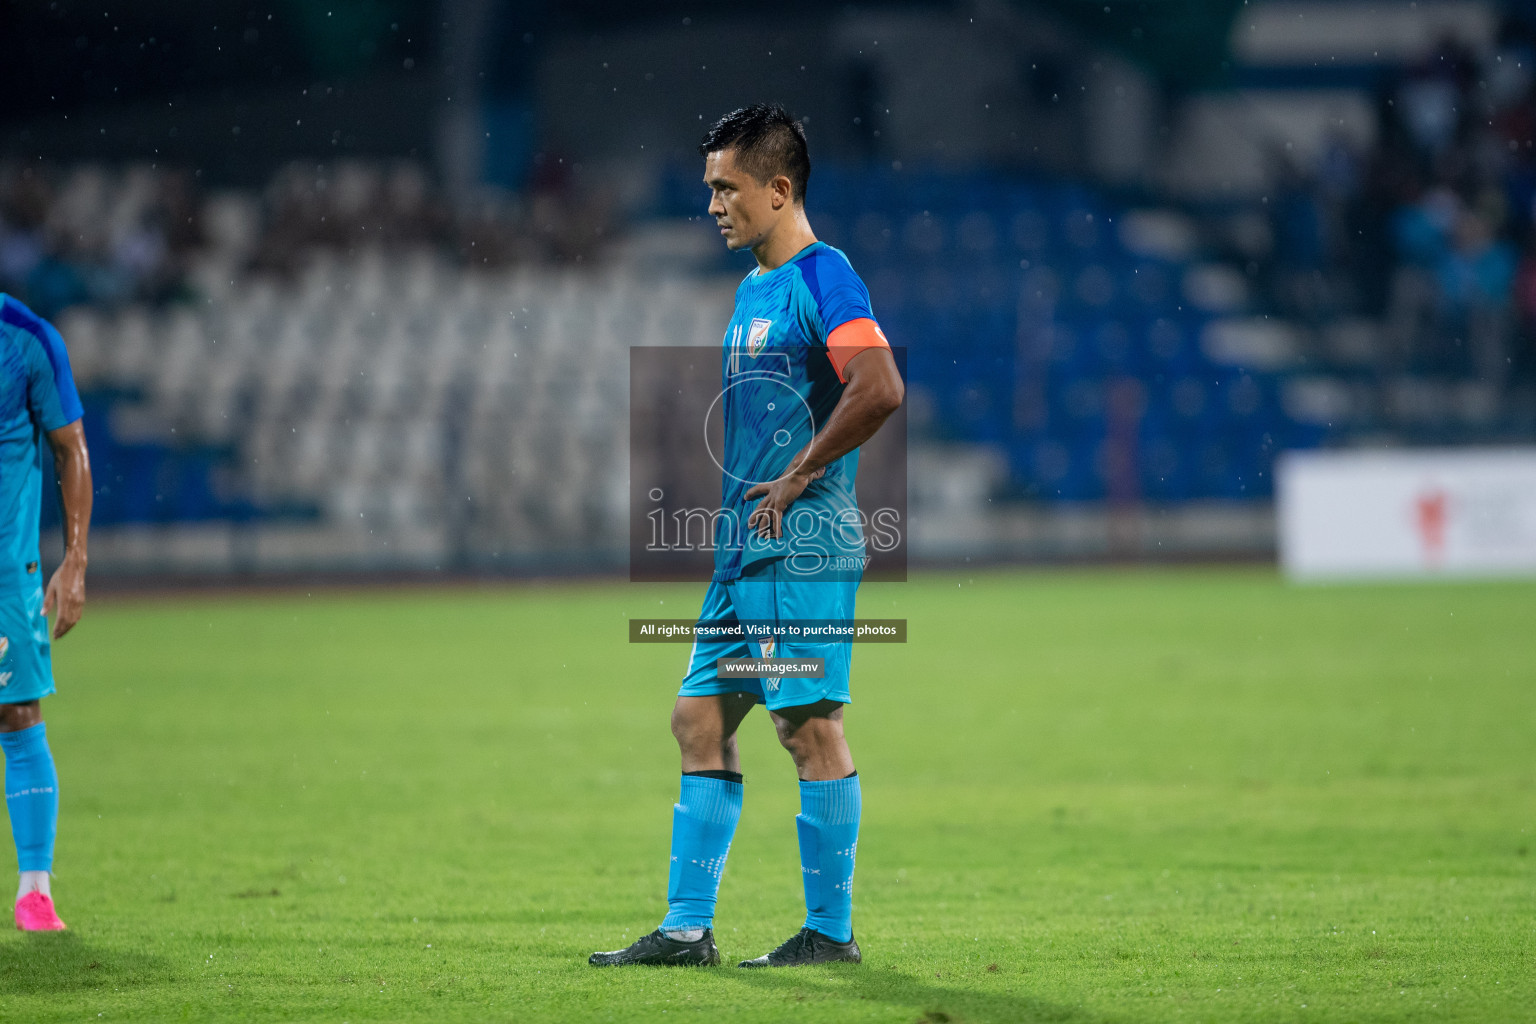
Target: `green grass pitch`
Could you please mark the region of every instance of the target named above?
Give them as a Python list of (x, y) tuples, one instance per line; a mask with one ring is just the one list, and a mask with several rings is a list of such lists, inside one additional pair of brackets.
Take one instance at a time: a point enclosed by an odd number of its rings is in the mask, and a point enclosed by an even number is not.
[[(650, 930), (663, 914), (668, 830), (678, 771), (666, 720), (687, 647), (626, 644), (626, 618), (692, 615), (703, 587), (600, 584), (99, 600), (55, 653), (62, 694), (45, 705), (64, 794), (55, 891), (68, 933), (0, 937), (0, 1020), (11, 1021), (991, 1021), (1507, 1021), (1536, 1019), (1536, 592), (1526, 583), (1297, 588), (1258, 570), (986, 572), (864, 587), (860, 614), (909, 618), (910, 644), (858, 647), (848, 731), (865, 786), (854, 922), (866, 963), (784, 971), (590, 969), (584, 957)], [(730, 962), (771, 949), (802, 922), (793, 772), (760, 709), (743, 726), (746, 807), (721, 892), (716, 935)]]

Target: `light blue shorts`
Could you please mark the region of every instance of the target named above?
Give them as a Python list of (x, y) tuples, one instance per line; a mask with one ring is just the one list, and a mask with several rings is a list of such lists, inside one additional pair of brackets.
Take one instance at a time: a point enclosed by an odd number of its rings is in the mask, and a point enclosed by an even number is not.
[[(824, 700), (850, 703), (849, 679), (852, 643), (845, 640), (794, 640), (781, 637), (769, 648), (757, 641), (735, 638), (696, 639), (679, 696), (707, 696), (738, 692), (750, 693), (771, 710), (808, 705)], [(698, 622), (731, 625), (745, 621), (762, 623), (811, 622), (852, 622), (859, 579), (811, 580), (796, 578), (781, 568), (782, 561), (772, 561), (751, 576), (726, 583), (712, 582), (706, 592)], [(752, 678), (718, 679), (716, 661), (721, 658), (823, 658), (825, 678)]]
[(29, 573), (19, 568), (3, 573), (13, 578), (0, 581), (0, 704), (26, 703), (53, 694), (55, 687), (51, 663), (51, 647), (48, 621), (42, 610), (44, 594), (40, 570), (36, 569)]

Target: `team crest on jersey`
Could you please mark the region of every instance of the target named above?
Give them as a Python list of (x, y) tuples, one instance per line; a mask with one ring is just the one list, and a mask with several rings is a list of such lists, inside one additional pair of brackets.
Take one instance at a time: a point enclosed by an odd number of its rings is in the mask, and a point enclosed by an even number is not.
[(0, 636), (0, 660), (3, 660), (8, 652), (9, 645), (9, 641), (8, 637)]
[(775, 656), (776, 646), (776, 640), (772, 637), (763, 639), (759, 642), (763, 658), (771, 658)]
[(766, 345), (769, 331), (773, 323), (773, 320), (754, 319), (751, 323), (748, 333), (747, 342), (749, 355), (755, 358)]

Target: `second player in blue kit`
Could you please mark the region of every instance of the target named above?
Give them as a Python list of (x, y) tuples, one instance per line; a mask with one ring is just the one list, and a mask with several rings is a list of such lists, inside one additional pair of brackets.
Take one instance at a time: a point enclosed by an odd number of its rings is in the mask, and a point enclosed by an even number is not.
[[(680, 796), (674, 808), (667, 914), (659, 927), (624, 949), (591, 954), (594, 966), (654, 964), (713, 965), (722, 961), (713, 936), (714, 904), (745, 794), (735, 733), (749, 710), (764, 703), (800, 778), (801, 812), (796, 819), (806, 906), (804, 926), (775, 950), (738, 966), (767, 967), (862, 960), (852, 929), (852, 882), (863, 795), (843, 731), (843, 709), (850, 701), (851, 642), (786, 632), (788, 624), (847, 624), (853, 619), (855, 595), (865, 562), (864, 528), (855, 493), (859, 449), (904, 399), (904, 386), (888, 345), (872, 313), (867, 291), (843, 253), (816, 240), (803, 210), (810, 165), (804, 130), (781, 107), (761, 103), (726, 115), (701, 146), (712, 214), (729, 249), (751, 251), (758, 265), (742, 282), (723, 342), (721, 388), (716, 404), (724, 418), (721, 510), (716, 519), (714, 572), (701, 608), (700, 626), (769, 628), (766, 639), (739, 633), (697, 639), (671, 718), (682, 761)], [(720, 658), (820, 659), (823, 673), (727, 679), (716, 669)]]
[[(50, 642), (70, 630), (81, 617), (85, 594), (86, 544), (92, 504), (92, 486), (80, 403), (62, 338), (54, 328), (13, 297), (0, 294), (0, 748), (4, 751), (6, 804), (17, 854), (19, 881), (15, 910), (16, 927), (26, 931), (63, 930), (52, 900), (51, 878), (58, 813), (58, 781), (40, 701), (55, 692)], [(42, 497), (44, 441), (53, 456), (64, 518), (65, 555), (45, 587), (39, 560), (39, 520)]]

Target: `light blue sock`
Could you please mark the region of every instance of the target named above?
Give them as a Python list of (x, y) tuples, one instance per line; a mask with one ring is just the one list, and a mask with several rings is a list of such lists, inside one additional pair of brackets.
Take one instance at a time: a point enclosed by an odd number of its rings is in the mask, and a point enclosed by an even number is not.
[(680, 796), (674, 811), (668, 893), (669, 910), (660, 927), (667, 932), (711, 928), (719, 884), (742, 808), (743, 786), (741, 782), (694, 775), (683, 775)]
[(859, 779), (857, 774), (844, 779), (800, 782), (802, 809), (796, 819), (801, 856), (805, 898), (808, 912), (805, 925), (839, 942), (851, 941), (852, 935), (851, 917), (852, 911), (851, 894), (862, 800)]
[(16, 732), (0, 733), (0, 745), (5, 755), (5, 795), (20, 871), (51, 871), (58, 814), (58, 784), (54, 763), (46, 739), (44, 722)]

